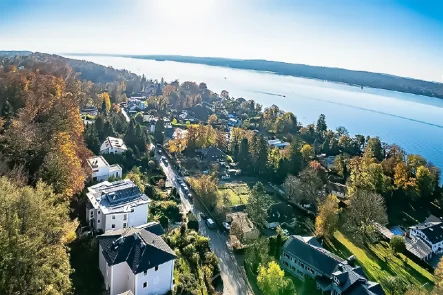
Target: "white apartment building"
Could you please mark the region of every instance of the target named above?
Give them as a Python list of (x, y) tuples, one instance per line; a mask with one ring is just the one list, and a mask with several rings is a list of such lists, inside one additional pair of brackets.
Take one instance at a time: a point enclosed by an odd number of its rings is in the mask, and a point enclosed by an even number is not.
[(121, 154), (127, 151), (127, 148), (123, 140), (119, 138), (111, 137), (107, 137), (102, 144), (100, 148), (100, 154)]
[(107, 180), (112, 176), (116, 178), (122, 177), (122, 168), (117, 164), (113, 165), (109, 165), (107, 161), (101, 156), (95, 156), (88, 159), (88, 163), (92, 170), (92, 174), (91, 176), (94, 181), (103, 181)]
[(106, 231), (139, 226), (145, 224), (148, 218), (148, 205), (150, 201), (148, 197), (129, 179), (125, 179), (120, 181), (112, 182), (105, 181), (92, 186), (88, 188), (87, 196), (89, 200), (86, 207), (86, 218), (92, 228), (96, 231), (106, 232)]
[(99, 248), (99, 268), (104, 278), (104, 282), (109, 295), (126, 294), (143, 295), (162, 295), (173, 289), (173, 280), (174, 264), (176, 257), (175, 253), (165, 242), (161, 237), (149, 231), (149, 228), (130, 228), (110, 231), (102, 235), (98, 236)]

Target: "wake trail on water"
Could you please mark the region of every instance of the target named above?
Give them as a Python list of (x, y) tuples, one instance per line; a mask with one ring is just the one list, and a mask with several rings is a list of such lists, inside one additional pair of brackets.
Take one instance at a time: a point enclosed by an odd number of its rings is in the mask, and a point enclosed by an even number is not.
[[(351, 108), (379, 114), (392, 117), (410, 121), (418, 123), (436, 127), (439, 128), (443, 128), (443, 125), (441, 125), (424, 121), (393, 114), (375, 110), (362, 107), (355, 106), (343, 103), (328, 100), (324, 99), (315, 98), (307, 96), (304, 96), (296, 94), (296, 96), (301, 98), (318, 101), (324, 102), (336, 105), (343, 106)], [(253, 91), (253, 92), (267, 95), (285, 97), (285, 96), (279, 94), (259, 91)]]

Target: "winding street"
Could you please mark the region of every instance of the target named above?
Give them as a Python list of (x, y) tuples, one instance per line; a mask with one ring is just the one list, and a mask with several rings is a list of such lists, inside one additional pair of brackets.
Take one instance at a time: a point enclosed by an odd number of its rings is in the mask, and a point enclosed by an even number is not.
[(182, 190), (178, 182), (179, 177), (176, 170), (170, 164), (166, 165), (160, 160), (161, 156), (156, 152), (155, 157), (158, 161), (160, 166), (166, 175), (169, 182), (175, 187), (179, 193), (182, 205), (185, 212), (192, 211), (198, 220), (199, 222), (199, 234), (203, 235), (210, 238), (210, 248), (215, 253), (219, 260), (219, 264), (221, 275), (223, 282), (223, 294), (228, 295), (254, 295), (247, 281), (245, 273), (241, 265), (238, 265), (233, 253), (227, 247), (228, 238), (227, 234), (216, 229), (209, 229), (206, 225), (204, 220), (200, 216), (199, 212), (206, 212), (201, 208), (195, 208), (200, 207), (197, 200), (195, 206), (189, 200)]

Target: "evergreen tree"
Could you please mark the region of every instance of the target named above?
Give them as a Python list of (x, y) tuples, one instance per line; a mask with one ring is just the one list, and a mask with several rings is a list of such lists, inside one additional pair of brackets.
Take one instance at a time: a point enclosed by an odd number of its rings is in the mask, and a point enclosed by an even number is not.
[(100, 147), (101, 143), (99, 139), (99, 135), (96, 127), (95, 124), (90, 124), (92, 125), (88, 125), (88, 126), (85, 133), (85, 141), (88, 148), (95, 154), (99, 154), (100, 150)]
[(124, 137), (124, 140), (127, 146), (129, 146), (133, 149), (136, 145), (136, 124), (134, 120), (135, 119), (131, 119), (128, 128)]
[(296, 140), (293, 140), (290, 146), (289, 163), (289, 173), (296, 175), (302, 170), (303, 166), (303, 159), (302, 155), (300, 151), (301, 147), (301, 143), (299, 140), (295, 139)]
[(165, 128), (163, 120), (161, 118), (156, 122), (155, 126), (154, 137), (158, 143), (162, 144), (164, 139), (164, 134)]
[(321, 114), (318, 119), (317, 122), (316, 126), (316, 130), (317, 134), (321, 135), (323, 132), (327, 131), (327, 126), (325, 116), (324, 114)]
[(250, 159), (249, 146), (248, 139), (246, 138), (244, 138), (241, 140), (240, 147), (237, 159), (239, 163), (240, 169), (245, 172), (250, 169), (251, 165), (250, 164)]

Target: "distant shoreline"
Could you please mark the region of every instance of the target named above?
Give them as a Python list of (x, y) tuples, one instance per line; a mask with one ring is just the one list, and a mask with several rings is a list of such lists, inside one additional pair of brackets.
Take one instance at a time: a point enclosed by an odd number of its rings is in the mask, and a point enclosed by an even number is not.
[(79, 57), (84, 56), (101, 56), (118, 57), (162, 61), (168, 61), (192, 64), (197, 64), (235, 69), (251, 70), (261, 72), (265, 72), (285, 76), (289, 76), (343, 84), (356, 87), (379, 89), (425, 96), (443, 99), (443, 83), (433, 82), (385, 74), (351, 70), (336, 68), (331, 68), (279, 62), (263, 60), (247, 60), (220, 58), (199, 57), (168, 55), (133, 55), (101, 54), (66, 53), (66, 55)]

